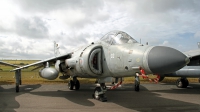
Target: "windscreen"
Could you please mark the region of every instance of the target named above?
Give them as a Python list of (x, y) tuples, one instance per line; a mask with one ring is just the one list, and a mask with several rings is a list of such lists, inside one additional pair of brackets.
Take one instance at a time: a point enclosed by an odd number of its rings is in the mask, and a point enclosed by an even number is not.
[(101, 41), (103, 41), (111, 45), (114, 45), (128, 43), (138, 43), (138, 42), (126, 33), (121, 31), (114, 31), (110, 32), (101, 38)]

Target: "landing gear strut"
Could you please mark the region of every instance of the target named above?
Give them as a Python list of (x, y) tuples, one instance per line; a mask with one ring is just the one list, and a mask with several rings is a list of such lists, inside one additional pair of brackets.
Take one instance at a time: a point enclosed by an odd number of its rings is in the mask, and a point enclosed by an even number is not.
[(135, 91), (139, 91), (140, 90), (139, 86), (140, 84), (139, 73), (136, 73), (135, 80)]
[(99, 100), (103, 102), (106, 102), (107, 101), (107, 97), (105, 96), (106, 88), (105, 83), (101, 83), (100, 86), (98, 86), (96, 87), (92, 96), (94, 99)]
[(16, 91), (18, 94), (19, 90), (19, 85), (21, 85), (21, 69), (15, 71), (16, 87)]
[(188, 80), (186, 79), (188, 78), (182, 78), (184, 77), (180, 78), (176, 81), (176, 86), (179, 88), (186, 88), (189, 84)]
[(80, 83), (78, 79), (76, 78), (78, 77), (73, 77), (73, 80), (70, 80), (68, 83), (68, 88), (71, 90), (75, 90), (73, 89), (78, 90), (79, 90), (80, 86)]

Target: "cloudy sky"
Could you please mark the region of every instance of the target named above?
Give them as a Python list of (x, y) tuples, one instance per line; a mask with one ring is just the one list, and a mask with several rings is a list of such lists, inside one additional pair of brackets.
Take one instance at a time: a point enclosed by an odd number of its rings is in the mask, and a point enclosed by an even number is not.
[(83, 0), (11, 0), (0, 0), (0, 59), (42, 59), (49, 58), (54, 56), (53, 49), (53, 42), (55, 41), (59, 44), (61, 55), (79, 46), (99, 40), (105, 34), (113, 30), (121, 30), (126, 32), (138, 41), (141, 39), (144, 45), (147, 41), (151, 45), (169, 46), (182, 51), (186, 51), (194, 49), (197, 49), (197, 42), (200, 42), (200, 0)]

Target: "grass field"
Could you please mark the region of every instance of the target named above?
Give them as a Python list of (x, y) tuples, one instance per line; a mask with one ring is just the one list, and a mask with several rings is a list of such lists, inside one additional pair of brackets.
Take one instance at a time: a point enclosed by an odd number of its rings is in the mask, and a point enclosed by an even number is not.
[[(22, 83), (25, 84), (44, 84), (61, 83), (66, 83), (70, 80), (69, 79), (65, 80), (62, 80), (58, 78), (54, 80), (47, 80), (40, 77), (39, 78), (38, 71), (40, 70), (31, 71), (31, 70), (36, 67), (30, 67), (30, 68), (22, 70)], [(0, 65), (0, 85), (5, 84), (15, 84), (15, 73), (13, 72), (8, 72), (14, 68), (8, 66), (2, 65)], [(2, 61), (13, 64), (20, 65), (25, 64), (29, 64), (37, 61), (39, 60), (0, 60)], [(94, 83), (96, 79), (83, 78), (79, 78), (80, 83)], [(168, 77), (161, 82), (170, 83), (175, 83), (175, 82), (177, 79), (178, 78)], [(134, 77), (125, 77), (123, 83), (134, 83)], [(196, 78), (188, 78), (189, 82), (198, 82), (198, 79)], [(141, 79), (141, 83), (149, 83), (149, 80), (140, 78)], [(151, 78), (155, 78), (157, 76), (152, 75), (148, 76)]]

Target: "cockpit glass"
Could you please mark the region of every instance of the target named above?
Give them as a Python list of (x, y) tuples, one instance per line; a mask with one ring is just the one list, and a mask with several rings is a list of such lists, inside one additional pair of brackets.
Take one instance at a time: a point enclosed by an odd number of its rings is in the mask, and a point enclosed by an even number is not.
[(101, 38), (101, 41), (103, 41), (111, 45), (115, 45), (127, 43), (138, 43), (138, 42), (126, 33), (121, 31), (114, 31), (110, 32)]

